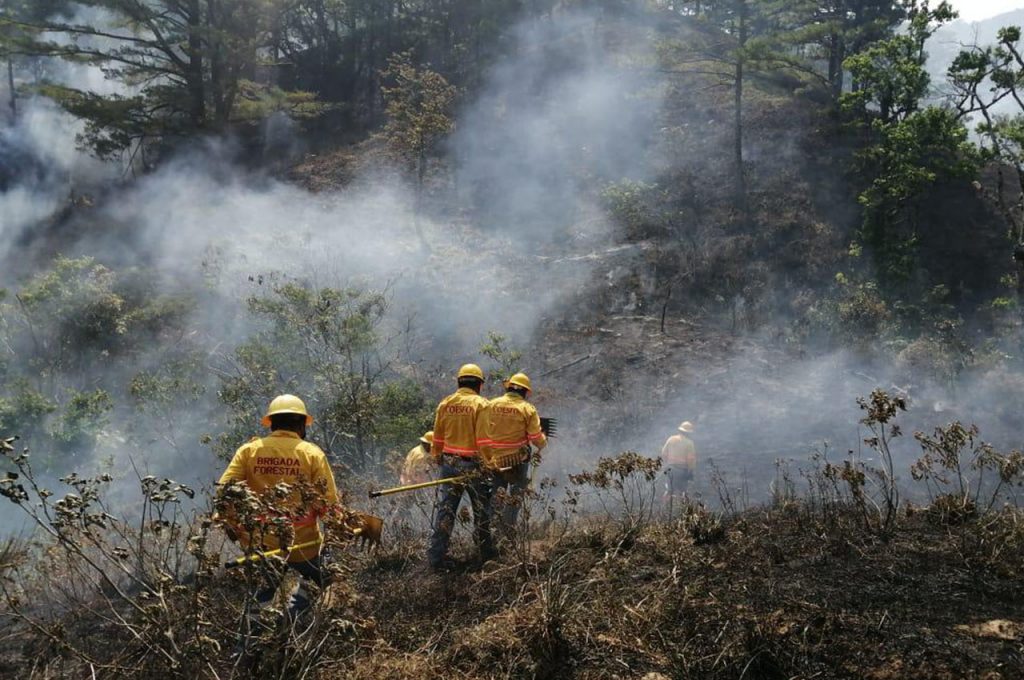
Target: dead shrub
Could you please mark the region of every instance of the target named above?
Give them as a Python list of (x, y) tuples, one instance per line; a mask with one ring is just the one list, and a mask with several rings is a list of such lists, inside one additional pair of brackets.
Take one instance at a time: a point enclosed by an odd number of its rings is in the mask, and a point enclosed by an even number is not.
[(948, 526), (962, 525), (978, 516), (978, 507), (970, 497), (962, 494), (941, 494), (935, 498), (929, 506), (924, 509), (925, 516), (940, 524)]
[(726, 539), (727, 533), (721, 513), (713, 513), (702, 504), (690, 503), (685, 509), (680, 524), (685, 533), (695, 545), (700, 546), (714, 545), (720, 543)]
[(635, 452), (625, 452), (614, 458), (601, 457), (594, 470), (568, 476), (573, 486), (590, 487), (608, 522), (616, 527), (615, 550), (629, 549), (652, 518), (656, 503), (657, 492), (656, 481), (661, 465), (660, 459), (645, 457)]

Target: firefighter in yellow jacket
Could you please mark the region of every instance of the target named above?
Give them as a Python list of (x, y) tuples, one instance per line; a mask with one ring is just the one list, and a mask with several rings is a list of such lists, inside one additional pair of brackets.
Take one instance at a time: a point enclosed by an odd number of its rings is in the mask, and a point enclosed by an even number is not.
[[(292, 495), (281, 506), (285, 516), (260, 518), (260, 524), (270, 526), (283, 520), (291, 523), (295, 533), (291, 545), (313, 544), (287, 553), (287, 565), (302, 576), (302, 581), (289, 602), (289, 615), (296, 616), (311, 604), (305, 585), (308, 580), (322, 587), (325, 582), (320, 556), (323, 538), (318, 520), (339, 502), (332, 470), (323, 451), (315, 444), (305, 441), (306, 429), (313, 421), (302, 400), (292, 395), (281, 395), (272, 400), (261, 422), (270, 430), (269, 436), (255, 437), (238, 449), (219, 481), (222, 508), (227, 494), (226, 487), (233, 483), (242, 483), (259, 497), (283, 483), (296, 488)], [(230, 506), (220, 513), (228, 525), (228, 533), (247, 547), (260, 550), (271, 550), (283, 547), (272, 530), (263, 532), (258, 536), (251, 536), (234, 520)], [(271, 604), (284, 574), (268, 575), (265, 585), (254, 595), (256, 610), (250, 609), (252, 620), (258, 619), (259, 610)], [(308, 489), (301, 493), (298, 486), (308, 484)], [(314, 498), (309, 500), (311, 490)]]
[(467, 481), (441, 485), (438, 491), (428, 552), (429, 565), (436, 570), (443, 570), (452, 566), (447, 555), (458, 506), (464, 493), (468, 493), (473, 511), (474, 525), (474, 537), (483, 562), (496, 556), (490, 528), (492, 483), (491, 476), (483, 466), (477, 441), (482, 438), (482, 416), (488, 400), (480, 395), (484, 380), (483, 371), (476, 364), (466, 364), (461, 367), (457, 375), (458, 390), (441, 401), (436, 411), (431, 452), (433, 461), (440, 466), (439, 475), (443, 478), (467, 476)]
[(507, 489), (507, 496), (501, 509), (500, 524), (502, 530), (507, 536), (514, 529), (525, 491), (530, 483), (530, 463), (539, 464), (540, 451), (547, 445), (547, 439), (542, 430), (538, 411), (527, 400), (532, 391), (531, 381), (525, 373), (516, 373), (505, 384), (506, 394), (489, 401), (486, 412), (484, 440), (480, 442), (485, 457), (492, 469), (497, 470), (498, 487)]
[(418, 444), (407, 453), (400, 475), (400, 485), (408, 485), (426, 482), (430, 479), (431, 449), (433, 442), (433, 431), (429, 431), (421, 437)]
[(697, 456), (694, 443), (689, 436), (695, 431), (692, 422), (684, 421), (678, 428), (678, 433), (669, 437), (662, 448), (661, 458), (666, 470), (667, 477), (666, 486), (666, 498), (676, 497), (685, 495), (689, 484), (694, 478), (697, 464)]

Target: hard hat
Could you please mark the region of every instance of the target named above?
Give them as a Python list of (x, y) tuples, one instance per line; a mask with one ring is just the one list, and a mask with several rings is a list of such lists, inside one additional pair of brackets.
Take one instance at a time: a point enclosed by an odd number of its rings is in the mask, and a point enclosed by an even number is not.
[(693, 424), (689, 421), (682, 422), (678, 428), (679, 431), (686, 433), (691, 433), (695, 430)]
[(462, 366), (459, 370), (457, 378), (471, 377), (479, 379), (481, 381), (485, 380), (484, 374), (481, 368), (475, 364), (470, 363)]
[(288, 394), (276, 396), (270, 403), (266, 413), (263, 417), (261, 422), (264, 427), (271, 427), (270, 417), (274, 415), (283, 414), (297, 414), (306, 416), (306, 426), (313, 424), (313, 418), (307, 411), (305, 404), (299, 397)]
[(529, 377), (525, 373), (519, 372), (509, 378), (505, 385), (507, 388), (512, 385), (524, 388), (528, 391), (532, 391), (531, 382)]
[(428, 446), (432, 446), (434, 438), (434, 431), (427, 431), (420, 439), (421, 442)]

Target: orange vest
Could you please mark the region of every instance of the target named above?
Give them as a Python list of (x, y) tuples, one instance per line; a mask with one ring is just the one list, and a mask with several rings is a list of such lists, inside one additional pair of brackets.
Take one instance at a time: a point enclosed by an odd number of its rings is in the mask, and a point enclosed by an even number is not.
[(483, 425), (481, 415), (487, 405), (487, 399), (468, 388), (459, 388), (456, 392), (442, 400), (437, 408), (433, 430), (434, 436), (431, 452), (435, 459), (444, 453), (475, 459), (479, 455), (478, 440), (482, 438), (479, 434)]

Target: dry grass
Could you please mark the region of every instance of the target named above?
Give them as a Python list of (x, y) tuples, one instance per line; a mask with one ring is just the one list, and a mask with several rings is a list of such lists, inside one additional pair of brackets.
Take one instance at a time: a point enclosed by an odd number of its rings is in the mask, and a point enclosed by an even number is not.
[[(409, 529), (399, 541), (370, 554), (340, 551), (335, 582), (301, 630), (279, 629), (265, 636), (259, 666), (243, 673), (227, 658), (249, 580), (245, 574), (210, 574), (209, 578), (149, 588), (165, 597), (151, 615), (132, 612), (130, 605), (98, 589), (79, 591), (81, 609), (68, 608), (71, 593), (62, 590), (64, 607), (57, 610), (52, 579), (74, 571), (48, 572), (34, 579), (15, 577), (30, 572), (6, 569), (2, 672), (15, 677), (120, 677), (403, 678), (640, 678), (656, 672), (670, 678), (1017, 678), (1024, 663), (1024, 514), (1009, 507), (962, 517), (953, 525), (932, 511), (902, 513), (884, 538), (863, 522), (857, 505), (836, 496), (828, 505), (789, 497), (769, 506), (725, 517), (693, 504), (680, 509), (675, 518), (630, 521), (630, 540), (623, 541), (623, 525), (605, 514), (586, 515), (573, 504), (553, 511), (551, 497), (531, 499), (537, 520), (505, 558), (479, 567), (464, 542), (456, 546), (460, 567), (450, 574), (431, 574), (422, 562), (423, 535)], [(153, 622), (169, 623), (163, 612), (184, 612), (187, 606), (199, 607), (166, 631), (183, 651), (176, 667), (165, 658), (175, 647), (165, 644), (154, 652)], [(4, 564), (38, 560), (54, 553), (10, 544)], [(632, 482), (649, 483), (639, 467)]]

